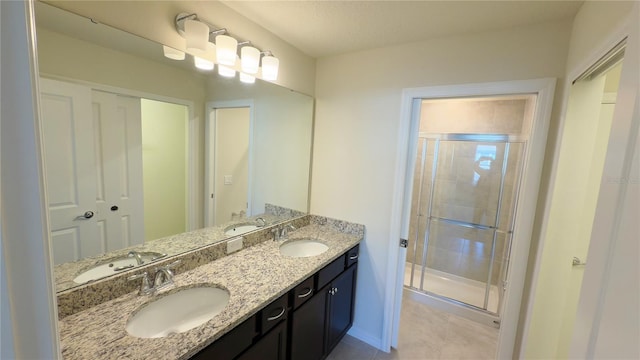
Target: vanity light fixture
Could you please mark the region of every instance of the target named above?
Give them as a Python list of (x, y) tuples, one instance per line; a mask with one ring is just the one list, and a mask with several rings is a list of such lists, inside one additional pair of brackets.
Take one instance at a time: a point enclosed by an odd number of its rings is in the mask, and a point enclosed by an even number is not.
[[(199, 19), (195, 13), (179, 13), (175, 19), (175, 27), (177, 31), (186, 41), (186, 52), (193, 55), (195, 67), (205, 70), (212, 70), (217, 62), (220, 65), (218, 71), (221, 76), (234, 77), (236, 70), (241, 71), (241, 77), (245, 83), (254, 83), (256, 75), (260, 72), (260, 65), (262, 65), (261, 78), (268, 81), (277, 80), (279, 68), (279, 60), (269, 51), (262, 52), (248, 41), (241, 42), (229, 35), (226, 29), (210, 30), (215, 28), (210, 24)], [(165, 56), (172, 59), (179, 60), (184, 59), (184, 52), (169, 47), (163, 46)], [(241, 48), (241, 57), (237, 56), (239, 44)], [(209, 41), (213, 36), (215, 44)], [(240, 58), (240, 67), (236, 64)]]
[(187, 51), (206, 51), (207, 44), (209, 39), (209, 34), (210, 30), (208, 25), (195, 19), (186, 19), (184, 22), (184, 36), (186, 40), (186, 47)]
[(206, 70), (208, 71), (213, 70), (214, 66), (215, 53), (216, 47), (213, 43), (209, 42), (208, 41), (205, 52), (197, 52), (194, 55), (194, 62), (195, 66), (199, 69)]
[(254, 84), (256, 79), (255, 76), (250, 75), (243, 72), (240, 72), (240, 73), (239, 77), (241, 82), (248, 84)]
[(219, 65), (218, 68), (218, 74), (224, 77), (235, 77), (236, 71), (233, 69), (223, 65)]
[(203, 70), (210, 71), (214, 69), (214, 62), (205, 59), (197, 56), (194, 56), (194, 65), (199, 69)]
[(216, 52), (217, 60), (219, 64), (230, 66), (234, 66), (236, 61), (238, 41), (234, 38), (228, 35), (223, 34), (215, 36)]
[(185, 54), (184, 52), (165, 45), (163, 45), (163, 50), (164, 56), (170, 59), (175, 60), (184, 60), (185, 58)]
[(277, 80), (279, 67), (279, 59), (273, 56), (273, 54), (269, 51), (262, 53), (265, 55), (262, 59), (262, 78), (265, 80), (272, 81)]
[(241, 48), (241, 53), (240, 57), (241, 61), (241, 68), (244, 73), (249, 74), (255, 74), (258, 72), (260, 60), (260, 50), (250, 45), (246, 45)]

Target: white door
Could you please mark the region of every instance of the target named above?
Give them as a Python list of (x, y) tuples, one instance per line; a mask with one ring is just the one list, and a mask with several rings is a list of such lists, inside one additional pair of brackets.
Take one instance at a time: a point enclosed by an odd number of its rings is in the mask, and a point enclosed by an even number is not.
[(45, 173), (48, 196), (52, 236), (52, 247), (55, 264), (76, 260), (101, 253), (105, 250), (97, 235), (96, 219), (93, 215), (96, 211), (95, 195), (96, 191), (95, 170), (95, 160), (93, 148), (93, 125), (91, 119), (91, 91), (88, 87), (45, 79), (41, 79), (40, 84), (45, 163)]
[(96, 169), (96, 223), (99, 237), (107, 252), (144, 243), (142, 159), (142, 140), (140, 99), (93, 90), (92, 97), (95, 159)]

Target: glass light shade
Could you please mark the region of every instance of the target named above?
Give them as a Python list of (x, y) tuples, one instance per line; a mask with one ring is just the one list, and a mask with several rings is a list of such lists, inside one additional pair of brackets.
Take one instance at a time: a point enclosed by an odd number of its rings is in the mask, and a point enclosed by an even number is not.
[(241, 82), (249, 84), (251, 84), (255, 83), (256, 77), (242, 72), (240, 72), (240, 76), (239, 77)]
[(218, 68), (218, 74), (225, 77), (234, 77), (236, 72), (234, 69), (227, 67), (223, 65), (219, 65)]
[(214, 69), (214, 63), (211, 61), (202, 58), (197, 56), (194, 56), (194, 63), (197, 68), (202, 70), (206, 70), (209, 71)]
[(175, 60), (184, 60), (185, 58), (185, 53), (182, 51), (163, 45), (163, 50), (164, 56), (170, 59)]
[(234, 66), (236, 61), (237, 53), (237, 46), (238, 42), (235, 38), (225, 35), (219, 35), (215, 37), (216, 47), (217, 62), (220, 64), (230, 66)]
[(209, 39), (209, 29), (208, 25), (199, 21), (189, 19), (184, 21), (184, 36), (186, 40), (186, 47), (187, 51), (206, 51), (207, 44)]
[(264, 80), (271, 81), (277, 80), (278, 74), (279, 65), (279, 61), (276, 57), (270, 56), (264, 56), (262, 59), (262, 77)]
[(241, 65), (242, 71), (248, 74), (255, 74), (258, 72), (260, 59), (260, 51), (254, 47), (248, 46), (244, 46), (241, 50)]

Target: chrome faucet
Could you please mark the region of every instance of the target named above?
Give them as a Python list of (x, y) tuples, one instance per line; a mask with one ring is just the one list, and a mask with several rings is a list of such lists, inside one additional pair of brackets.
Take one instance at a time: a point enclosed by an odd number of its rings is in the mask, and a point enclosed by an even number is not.
[(129, 251), (127, 255), (127, 257), (133, 257), (136, 259), (137, 265), (141, 265), (144, 264), (144, 261), (141, 256), (137, 251)]
[(280, 238), (283, 239), (287, 237), (289, 231), (293, 231), (296, 230), (296, 227), (291, 224), (286, 224), (288, 225), (283, 226), (280, 233)]
[(128, 280), (131, 281), (139, 279), (142, 279), (141, 285), (139, 290), (138, 295), (142, 296), (146, 295), (150, 295), (154, 293), (156, 289), (150, 285), (149, 274), (145, 270), (145, 272), (135, 275), (128, 277)]
[(152, 281), (150, 281), (150, 277), (148, 271), (135, 275), (131, 276), (127, 279), (130, 281), (142, 279), (141, 285), (138, 294), (142, 296), (147, 295), (152, 295), (158, 290), (173, 284), (173, 278), (174, 274), (171, 269), (178, 265), (182, 261), (178, 260), (170, 264), (157, 268)]
[(264, 218), (260, 217), (256, 219), (256, 223), (257, 223), (259, 227), (263, 227), (266, 226), (266, 220)]
[(176, 261), (163, 267), (158, 268), (155, 273), (153, 282), (155, 290), (159, 290), (160, 289), (168, 286), (174, 283), (173, 280), (174, 273), (171, 269), (175, 267), (180, 264), (181, 260)]

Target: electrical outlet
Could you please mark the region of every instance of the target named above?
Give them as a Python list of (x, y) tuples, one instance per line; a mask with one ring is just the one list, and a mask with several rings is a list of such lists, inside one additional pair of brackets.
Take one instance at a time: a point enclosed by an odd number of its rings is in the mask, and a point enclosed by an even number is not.
[(241, 250), (243, 246), (243, 237), (239, 237), (227, 241), (227, 254), (228, 254)]

